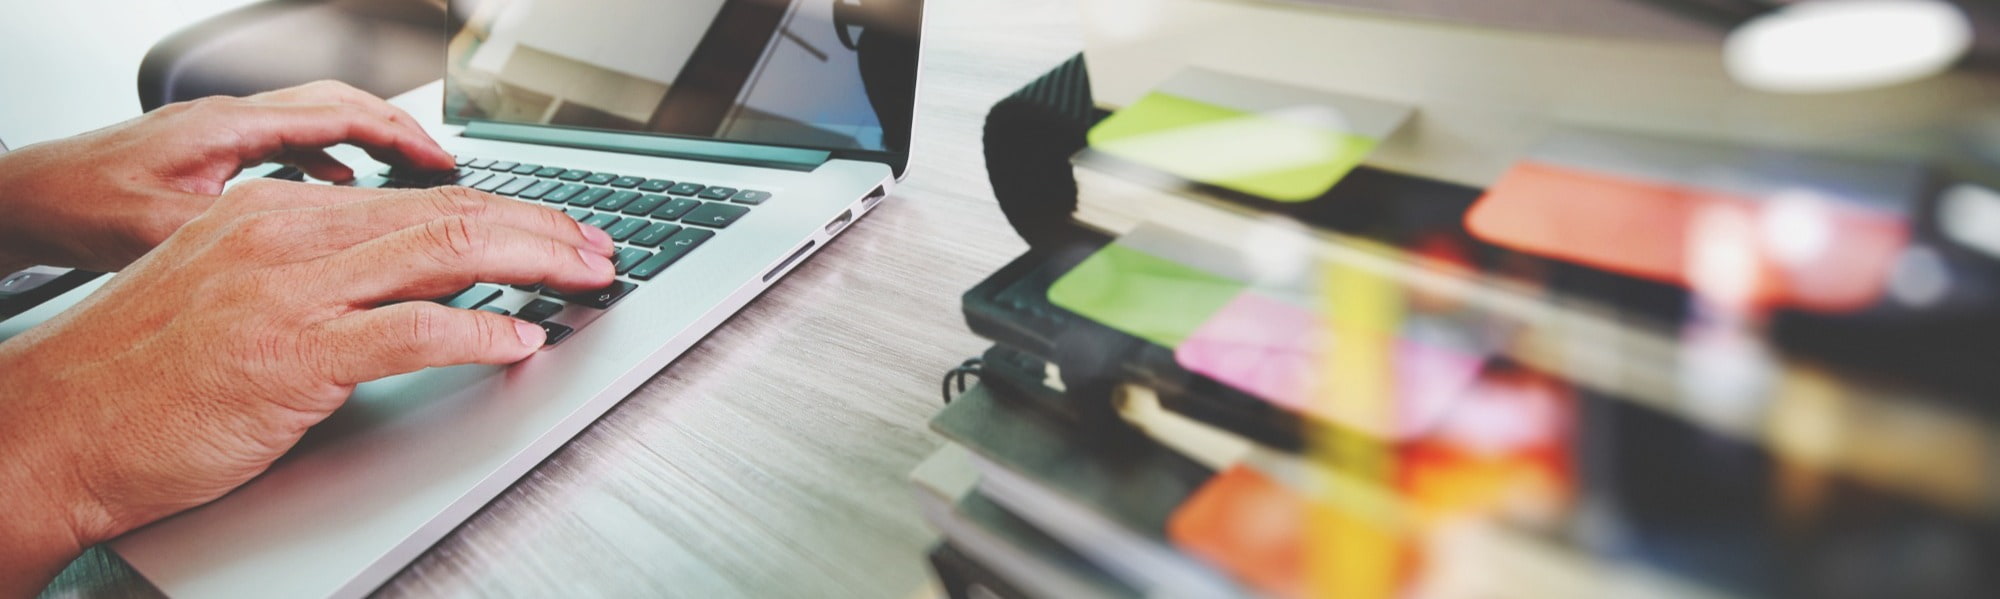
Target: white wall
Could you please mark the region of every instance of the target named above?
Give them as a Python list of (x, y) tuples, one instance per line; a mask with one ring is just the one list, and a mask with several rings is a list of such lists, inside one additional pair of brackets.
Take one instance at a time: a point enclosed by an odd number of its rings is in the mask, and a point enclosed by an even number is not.
[(13, 148), (93, 130), (137, 115), (141, 112), (137, 94), (137, 73), (144, 55), (156, 43), (179, 29), (256, 0), (0, 0), (0, 65), (0, 138)]

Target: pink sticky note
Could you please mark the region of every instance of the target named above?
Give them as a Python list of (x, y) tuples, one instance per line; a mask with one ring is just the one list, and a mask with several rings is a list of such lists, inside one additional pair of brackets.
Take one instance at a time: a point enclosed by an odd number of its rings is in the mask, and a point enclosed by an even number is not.
[(1176, 359), (1183, 367), (1271, 402), (1290, 411), (1304, 413), (1309, 407), (1318, 369), (1321, 365), (1318, 345), (1325, 340), (1322, 323), (1316, 314), (1299, 306), (1252, 293), (1242, 293), (1217, 312), (1177, 348)]
[[(1209, 377), (1295, 413), (1305, 414), (1364, 430), (1376, 428), (1342, 420), (1333, 403), (1340, 398), (1315, 398), (1327, 362), (1327, 351), (1335, 351), (1334, 340), (1320, 315), (1301, 306), (1246, 292), (1233, 299), (1177, 348), (1176, 361), (1189, 371)], [(1442, 413), (1475, 382), (1484, 363), (1482, 356), (1455, 348), (1403, 337), (1394, 343), (1395, 423), (1392, 430), (1374, 432), (1400, 439), (1417, 435), (1435, 424)]]

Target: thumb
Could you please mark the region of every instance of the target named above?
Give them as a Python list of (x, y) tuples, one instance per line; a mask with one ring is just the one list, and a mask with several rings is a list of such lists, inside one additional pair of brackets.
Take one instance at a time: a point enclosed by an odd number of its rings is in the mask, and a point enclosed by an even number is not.
[(427, 368), (469, 364), (509, 364), (527, 358), (543, 345), (545, 334), (538, 325), (494, 313), (457, 309), (426, 301), (415, 301), (394, 304), (341, 317), (322, 324), (322, 348), (335, 353), (326, 360), (335, 385), (352, 385)]

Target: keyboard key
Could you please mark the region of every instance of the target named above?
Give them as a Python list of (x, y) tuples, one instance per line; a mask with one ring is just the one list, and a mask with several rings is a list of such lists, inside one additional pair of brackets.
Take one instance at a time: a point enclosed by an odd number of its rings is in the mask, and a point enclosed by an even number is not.
[(616, 272), (621, 275), (625, 274), (644, 260), (653, 256), (650, 252), (633, 248), (620, 248), (615, 255)]
[(450, 307), (468, 310), (476, 309), (500, 297), (502, 291), (496, 287), (482, 286), (475, 286), (460, 293), (443, 303)]
[(771, 193), (763, 191), (749, 190), (743, 190), (738, 192), (729, 200), (736, 203), (751, 205), (760, 205), (771, 197)]
[(582, 181), (593, 174), (589, 171), (572, 169), (562, 173), (557, 177), (565, 181)]
[(594, 206), (595, 209), (606, 211), (616, 211), (623, 207), (632, 201), (639, 198), (640, 194), (636, 191), (622, 190), (612, 194)]
[(651, 218), (666, 220), (676, 220), (700, 205), (701, 201), (690, 198), (675, 198), (650, 214)]
[(538, 182), (537, 180), (527, 177), (519, 177), (494, 191), (495, 193), (508, 196), (515, 196), (521, 193), (531, 186)]
[(455, 180), (454, 184), (460, 186), (471, 187), (476, 185), (482, 181), (493, 176), (492, 173), (485, 171), (471, 171)]
[(578, 194), (570, 199), (569, 204), (574, 206), (585, 207), (593, 205), (607, 196), (611, 194), (611, 190), (607, 188), (592, 187), (585, 191)]
[(570, 327), (556, 323), (546, 322), (536, 322), (545, 332), (546, 339), (543, 347), (549, 347), (560, 343), (568, 338), (575, 331)]
[(542, 200), (553, 203), (560, 203), (568, 201), (578, 193), (588, 189), (585, 185), (570, 183), (572, 184), (562, 184), (554, 190), (541, 197)]
[(458, 156), (460, 157), (456, 157), (456, 162), (457, 166), (464, 167), (469, 165), (474, 159), (470, 157)]
[(622, 211), (627, 214), (643, 216), (657, 208), (668, 200), (667, 196), (657, 195), (646, 195), (625, 206)]
[(638, 286), (633, 283), (615, 280), (612, 284), (602, 289), (586, 292), (558, 295), (560, 299), (598, 309), (608, 308), (627, 295)]
[(597, 213), (583, 220), (584, 224), (602, 229), (608, 229), (623, 219), (615, 214)]
[(485, 169), (494, 165), (496, 161), (489, 159), (476, 159), (467, 165), (468, 167), (479, 169)]
[(510, 286), (514, 289), (520, 290), (532, 293), (539, 293), (546, 288), (540, 283), (533, 283), (535, 284), (516, 285)]
[(662, 244), (662, 249), (658, 254), (643, 262), (628, 273), (633, 278), (641, 280), (650, 280), (714, 235), (713, 231), (695, 228), (682, 228)]
[(485, 192), (493, 192), (503, 186), (511, 183), (515, 178), (511, 176), (502, 174), (503, 175), (496, 175), (474, 186), (474, 189)]
[(645, 182), (645, 179), (640, 177), (624, 176), (626, 177), (620, 177), (609, 184), (613, 187), (629, 189), (637, 186)]
[(540, 322), (554, 316), (563, 310), (563, 304), (545, 299), (536, 299), (517, 311), (515, 317), (532, 322)]
[(626, 218), (606, 229), (606, 233), (616, 241), (624, 242), (651, 223), (643, 219), (635, 218)]
[(533, 200), (538, 199), (542, 199), (547, 194), (559, 188), (561, 184), (555, 181), (539, 180), (518, 194), (516, 197)]
[(668, 190), (674, 185), (673, 181), (658, 179), (653, 179), (644, 182), (638, 186), (639, 190), (649, 193), (662, 193)]
[(680, 230), (679, 226), (667, 223), (652, 223), (630, 239), (630, 243), (646, 247), (655, 247)]
[(514, 174), (521, 175), (533, 175), (543, 167), (541, 165), (527, 164), (522, 164), (509, 171)]
[(596, 173), (585, 178), (582, 182), (593, 185), (606, 185), (618, 180), (619, 176), (609, 173)]
[(429, 300), (435, 303), (445, 303), (454, 299), (461, 294), (474, 289), (475, 286), (469, 285), (461, 289)]
[(667, 192), (672, 195), (689, 196), (701, 193), (706, 187), (697, 183), (682, 182), (671, 187)]
[(463, 174), (456, 169), (445, 171), (418, 170), (403, 168), (393, 168), (381, 174), (391, 179), (403, 182), (427, 185), (443, 184), (454, 180), (460, 176), (474, 171), (467, 169)]
[(574, 220), (581, 221), (593, 214), (591, 211), (578, 208), (570, 208), (565, 211), (566, 214)]
[(716, 186), (710, 187), (701, 192), (696, 196), (703, 199), (716, 200), (727, 200), (739, 190), (729, 187)]
[(489, 167), (491, 170), (504, 172), (508, 172), (519, 166), (519, 164), (515, 162), (497, 162)]
[(716, 202), (705, 203), (681, 218), (682, 222), (720, 228), (729, 226), (749, 211), (747, 207), (731, 204)]
[(545, 167), (534, 172), (533, 176), (544, 178), (554, 178), (566, 172), (562, 167)]
[(490, 305), (479, 308), (479, 311), (494, 313), (503, 316), (512, 316), (512, 313), (505, 309), (495, 306)]

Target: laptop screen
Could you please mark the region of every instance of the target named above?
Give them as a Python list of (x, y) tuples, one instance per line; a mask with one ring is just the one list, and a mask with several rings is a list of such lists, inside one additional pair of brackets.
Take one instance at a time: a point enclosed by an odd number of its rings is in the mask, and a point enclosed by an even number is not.
[(907, 154), (914, 97), (922, 0), (452, 0), (453, 18), (460, 22), (450, 44), (445, 113), (451, 123), (481, 120), (658, 134), (840, 151)]

